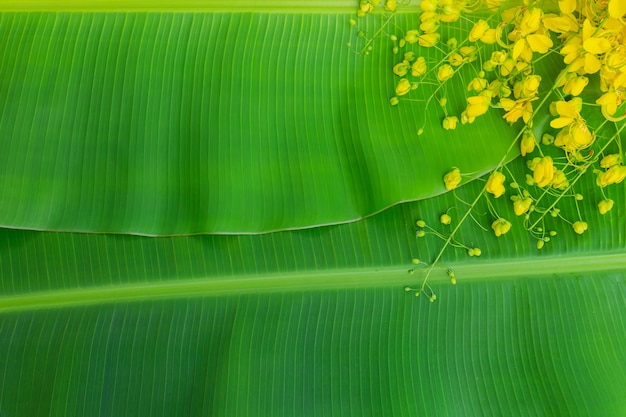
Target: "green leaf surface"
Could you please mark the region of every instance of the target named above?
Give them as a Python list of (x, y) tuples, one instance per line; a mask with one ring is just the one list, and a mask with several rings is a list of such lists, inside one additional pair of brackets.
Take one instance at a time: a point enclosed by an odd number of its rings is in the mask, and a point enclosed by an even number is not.
[[(540, 252), (517, 217), (510, 232), (499, 238), (468, 221), (457, 238), (484, 251), (480, 258), (470, 258), (463, 249), (447, 250), (429, 281), (438, 298), (433, 304), (402, 289), (420, 284), (426, 270), (411, 263), (412, 258), (432, 262), (443, 243), (433, 235), (416, 238), (415, 220), (422, 219), (444, 234), (452, 229), (437, 222), (446, 209), (457, 222), (468, 201), (484, 187), (481, 179), (450, 193), (397, 205), (358, 222), (256, 235), (250, 233), (355, 220), (396, 203), (441, 193), (441, 175), (453, 165), (480, 173), (497, 164), (514, 136), (496, 113), (442, 136), (440, 108), (387, 104), (395, 79), (379, 62), (393, 62), (388, 43), (379, 39), (368, 59), (348, 52), (349, 16), (331, 8), (316, 11), (308, 1), (293, 5), (301, 11), (288, 14), (284, 1), (255, 3), (253, 13), (232, 13), (247, 2), (239, 0), (221, 6), (230, 13), (206, 13), (216, 2), (16, 2), (0, 0), (1, 10), (70, 10), (82, 12), (0, 13), (0, 192), (0, 235), (0, 417), (217, 416), (468, 416), (623, 417), (626, 407), (626, 183), (604, 189), (616, 204), (604, 217), (595, 209), (599, 196), (591, 175), (575, 187), (586, 198), (577, 204), (571, 197), (561, 205), (563, 217), (576, 218), (580, 211), (590, 231), (576, 236), (567, 223), (548, 218), (545, 227), (558, 233)], [(465, 73), (444, 93), (456, 112), (464, 107), (462, 87), (470, 73)], [(493, 219), (482, 202), (474, 211), (478, 222), (487, 228)], [(119, 234), (45, 232), (19, 229), (114, 231)], [(500, 213), (510, 211), (510, 193), (492, 203)], [(138, 9), (155, 11), (138, 13), (82, 13), (88, 10)], [(226, 233), (152, 238), (122, 233), (158, 235), (210, 232)], [(517, 159), (508, 166), (519, 177), (525, 170), (524, 161)], [(454, 269), (459, 284), (450, 285), (445, 267)], [(404, 26), (418, 20), (409, 14), (397, 17)], [(425, 120), (426, 134), (417, 138), (414, 130)], [(432, 89), (416, 92), (427, 99)], [(185, 13), (163, 12), (172, 7)]]
[[(260, 235), (166, 237), (162, 238), (1, 230), (0, 271), (3, 295), (0, 302), (0, 368), (3, 380), (0, 408), (7, 415), (265, 416), (418, 415), (622, 416), (624, 410), (625, 356), (626, 257), (625, 187), (621, 185), (606, 190), (619, 208), (603, 216), (584, 209), (591, 233), (580, 236), (557, 224), (558, 235), (539, 253), (516, 218), (513, 230), (499, 239), (469, 223), (461, 236), (484, 249), (482, 258), (470, 258), (461, 250), (447, 251), (441, 265), (455, 269), (459, 284), (450, 286), (445, 273), (435, 273), (431, 284), (439, 297), (434, 304), (403, 291), (403, 286), (419, 281), (423, 271), (408, 276), (411, 258), (432, 259), (442, 243), (432, 236), (416, 240), (414, 224), (419, 217), (434, 225), (440, 209), (461, 204), (450, 194), (399, 206), (357, 223)], [(483, 183), (474, 182), (458, 192), (462, 198), (478, 192)], [(584, 200), (586, 209), (595, 203)]]
[[(443, 191), (442, 175), (463, 160), (465, 172), (484, 172), (499, 162), (515, 134), (496, 111), (453, 133), (444, 132), (440, 125), (444, 113), (434, 101), (424, 113), (424, 105), (388, 105), (398, 79), (381, 62), (394, 63), (389, 40), (377, 39), (370, 57), (354, 54), (345, 45), (358, 39), (348, 23), (351, 14), (279, 13), (32, 13), (1, 13), (0, 18), (0, 142), (4, 150), (0, 156), (0, 226), (15, 228), (156, 235), (263, 232), (353, 221), (403, 201), (435, 195)], [(464, 80), (460, 75), (457, 81), (436, 94), (449, 96), (449, 109), (460, 112), (465, 106)], [(398, 15), (402, 27), (418, 21), (414, 14)], [(369, 21), (366, 28), (371, 34), (381, 26), (379, 21)], [(425, 122), (429, 127), (421, 137), (416, 130)], [(434, 89), (425, 89), (420, 98), (427, 100)]]

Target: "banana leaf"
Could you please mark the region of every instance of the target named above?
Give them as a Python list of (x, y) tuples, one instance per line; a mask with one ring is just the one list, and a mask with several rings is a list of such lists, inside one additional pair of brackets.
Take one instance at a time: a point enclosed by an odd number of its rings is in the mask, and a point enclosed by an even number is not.
[[(626, 411), (626, 271), (626, 185), (606, 188), (616, 208), (602, 217), (597, 211), (592, 178), (578, 190), (587, 198), (563, 204), (564, 216), (583, 210), (590, 232), (577, 236), (563, 222), (546, 225), (558, 233), (540, 252), (517, 217), (509, 234), (497, 238), (469, 221), (458, 238), (484, 250), (480, 258), (468, 257), (463, 249), (447, 250), (429, 281), (438, 298), (433, 304), (402, 289), (420, 282), (426, 272), (410, 262), (412, 258), (433, 261), (443, 243), (434, 236), (416, 237), (415, 220), (422, 219), (432, 226), (448, 208), (455, 218), (483, 185), (477, 180), (452, 193), (441, 193), (441, 175), (460, 160), (480, 172), (496, 165), (511, 142), (513, 130), (495, 117), (458, 137), (442, 131), (438, 114), (430, 116), (423, 138), (412, 135), (420, 109), (387, 106), (394, 79), (377, 66), (392, 53), (380, 45), (367, 60), (346, 50), (349, 14), (290, 10), (284, 2), (275, 2), (276, 10), (173, 12), (162, 2), (155, 12), (8, 12), (0, 15), (0, 140), (4, 141), (2, 218), (7, 228), (0, 229), (0, 416), (461, 416), (623, 416)], [(151, 43), (151, 55), (138, 55), (135, 64), (165, 74), (164, 61), (174, 64), (179, 41), (195, 46), (189, 34), (208, 35), (214, 25), (222, 51), (233, 46), (220, 30), (243, 30), (249, 48), (237, 63), (232, 57), (219, 72), (206, 69), (204, 84), (217, 76), (239, 78), (250, 55), (260, 71), (270, 56), (288, 57), (279, 47), (326, 50), (315, 42), (337, 42), (336, 61), (343, 74), (322, 77), (330, 91), (358, 80), (360, 87), (330, 100), (350, 100), (341, 123), (349, 134), (330, 135), (329, 148), (344, 140), (370, 144), (372, 163), (363, 165), (355, 146), (345, 153), (358, 161), (344, 171), (355, 185), (353, 195), (338, 192), (336, 187), (348, 187), (346, 177), (331, 178), (332, 162), (324, 161), (324, 174), (311, 170), (308, 185), (300, 171), (284, 180), (295, 182), (272, 193), (258, 194), (266, 209), (256, 214), (253, 196), (234, 192), (223, 177), (210, 183), (221, 188), (213, 210), (184, 200), (185, 191), (164, 182), (190, 185), (194, 176), (174, 164), (183, 145), (191, 157), (203, 143), (201, 111), (178, 109), (180, 131), (172, 136), (158, 129), (173, 129), (174, 102), (165, 99), (167, 80), (158, 79), (154, 107), (117, 108), (127, 92), (111, 74), (126, 74), (126, 61), (115, 61), (125, 42)], [(153, 151), (138, 162), (121, 140), (136, 141), (137, 135), (112, 133), (122, 118), (138, 123), (132, 112), (143, 112), (142, 151)], [(320, 124), (312, 134), (307, 124), (290, 126), (304, 144), (324, 144), (323, 131), (333, 132), (332, 118), (324, 119), (320, 100), (318, 111), (302, 120)], [(243, 176), (243, 163), (259, 161), (241, 145), (228, 163), (212, 159), (222, 169), (238, 157), (236, 188), (246, 190), (248, 179), (269, 190), (271, 177)], [(92, 53), (92, 70), (59, 64), (73, 55), (56, 54), (72, 32), (78, 58)], [(242, 117), (245, 97), (241, 87), (225, 99), (229, 110), (217, 113), (226, 120)], [(291, 191), (311, 199), (294, 214), (273, 212), (279, 207), (292, 207), (281, 193)], [(356, 222), (263, 234), (249, 233), (354, 220), (393, 204), (389, 209)], [(284, 154), (284, 165), (299, 171), (308, 148)], [(68, 93), (85, 88), (98, 108), (88, 110)], [(340, 218), (343, 197), (367, 201), (351, 214)], [(190, 80), (181, 91), (202, 101), (211, 95)], [(216, 149), (244, 134), (240, 122), (218, 139)], [(162, 235), (211, 231), (227, 233), (152, 238), (120, 232)], [(263, 24), (275, 41), (266, 44), (250, 35)], [(115, 10), (133, 6), (95, 1), (84, 8)], [(326, 182), (333, 200), (320, 200), (313, 186)], [(301, 76), (313, 93), (320, 81), (304, 68)], [(476, 209), (477, 223), (488, 224), (487, 208), (483, 204)], [(376, 176), (385, 195), (366, 194)], [(124, 155), (128, 160), (121, 170), (106, 158)], [(451, 286), (445, 269), (455, 270), (459, 284)], [(524, 173), (524, 161), (515, 159), (509, 168)], [(281, 150), (275, 142), (266, 155), (277, 158)], [(129, 191), (126, 179), (145, 175)], [(268, 136), (287, 147), (291, 138)], [(500, 199), (493, 203), (499, 210), (511, 202)], [(33, 9), (50, 7), (48, 3), (32, 2)], [(503, 132), (497, 140), (483, 129)], [(140, 22), (147, 32), (132, 31)], [(397, 142), (392, 133), (406, 132)], [(115, 231), (119, 234), (76, 233)], [(203, 78), (190, 70), (191, 80)], [(286, 35), (296, 26), (296, 37)]]

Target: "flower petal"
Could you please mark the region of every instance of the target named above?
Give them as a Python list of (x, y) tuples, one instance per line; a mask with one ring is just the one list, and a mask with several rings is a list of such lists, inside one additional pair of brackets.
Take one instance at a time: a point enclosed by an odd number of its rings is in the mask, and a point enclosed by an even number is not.
[(527, 36), (526, 39), (531, 48), (533, 52), (537, 52), (542, 54), (547, 53), (549, 49), (553, 46), (552, 40), (546, 35), (533, 34)]
[(619, 19), (626, 14), (626, 2), (623, 0), (610, 0), (609, 2), (608, 9), (610, 17), (617, 19)]

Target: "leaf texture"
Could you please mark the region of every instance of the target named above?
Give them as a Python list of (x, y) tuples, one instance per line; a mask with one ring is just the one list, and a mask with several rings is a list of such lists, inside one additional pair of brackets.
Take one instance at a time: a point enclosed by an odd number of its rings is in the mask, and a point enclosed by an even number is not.
[[(378, 39), (370, 56), (355, 55), (346, 46), (347, 41), (358, 39), (348, 24), (350, 14), (224, 13), (100, 13), (35, 12), (0, 14), (0, 140), (5, 151), (0, 156), (0, 225), (13, 228), (155, 235), (263, 232), (353, 221), (398, 203), (444, 192), (441, 176), (460, 160), (465, 161), (465, 172), (483, 172), (498, 163), (514, 136), (513, 131), (495, 112), (458, 132), (442, 134), (443, 112), (434, 101), (424, 113), (424, 105), (389, 106), (397, 78), (379, 62), (393, 62), (390, 42)], [(433, 97), (447, 94), (451, 109), (461, 110), (465, 105), (461, 75), (458, 81)], [(403, 26), (417, 20), (415, 15), (398, 15)], [(434, 90), (426, 88), (417, 99), (429, 100)], [(421, 137), (415, 132), (423, 124), (430, 126)], [(375, 32), (378, 24), (370, 21), (367, 31)], [(467, 142), (468, 135), (481, 139)]]

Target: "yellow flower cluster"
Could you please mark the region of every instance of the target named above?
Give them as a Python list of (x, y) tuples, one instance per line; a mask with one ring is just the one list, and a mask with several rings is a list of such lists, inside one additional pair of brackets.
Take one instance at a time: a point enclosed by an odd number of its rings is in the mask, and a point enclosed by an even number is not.
[[(452, 130), (473, 122), (492, 108), (503, 109), (502, 117), (511, 124), (523, 121), (516, 144), (530, 171), (525, 173), (527, 190), (516, 177), (509, 186), (514, 191), (511, 197), (513, 213), (536, 240), (540, 250), (557, 232), (544, 230), (546, 215), (568, 222), (576, 234), (583, 234), (588, 228), (577, 207), (578, 220), (567, 220), (567, 212), (562, 213), (556, 205), (565, 198), (580, 201), (583, 197), (573, 189), (579, 179), (588, 170), (593, 171), (596, 183), (600, 188), (624, 182), (626, 173), (619, 133), (605, 134), (605, 120), (597, 124), (591, 113), (600, 109), (606, 121), (619, 122), (626, 120), (626, 30), (626, 0), (421, 0), (419, 27), (411, 27), (396, 36), (383, 31), (393, 42), (393, 54), (402, 58), (395, 61), (392, 68), (395, 79), (395, 96), (390, 99), (391, 105), (414, 100), (401, 98), (422, 85), (433, 85), (437, 88), (427, 103), (438, 102), (444, 113), (441, 123), (443, 129)], [(484, 189), (476, 199), (484, 197), (492, 219), (491, 228), (497, 237), (508, 233), (513, 224), (498, 214), (492, 199), (502, 197), (507, 191), (505, 172), (514, 177), (515, 173), (500, 164), (488, 175)], [(439, 96), (448, 80), (469, 74), (463, 68), (468, 63), (472, 74), (464, 81), (467, 97), (458, 114), (449, 113), (448, 98)], [(444, 39), (445, 32), (439, 32), (443, 24), (462, 20), (473, 22), (465, 37)], [(409, 3), (387, 0), (360, 0), (360, 12), (369, 14), (375, 5), (384, 7), (390, 19), (397, 7)], [(536, 63), (549, 53), (563, 62), (558, 76), (544, 68), (541, 76), (536, 71)], [(443, 176), (445, 190), (455, 190), (462, 182), (461, 170), (454, 168)], [(545, 119), (538, 110), (549, 105), (551, 129), (538, 140), (538, 129)], [(597, 203), (597, 209), (603, 215), (611, 211), (615, 203), (601, 190), (602, 197)], [(443, 240), (465, 249), (470, 256), (480, 256), (480, 250), (460, 243), (451, 236)], [(432, 229), (416, 231), (418, 237), (432, 234), (445, 237)], [(439, 219), (442, 225), (450, 225), (453, 219), (445, 212)], [(486, 8), (493, 12), (488, 18), (484, 13), (471, 16), (473, 11)], [(420, 54), (420, 48), (432, 48), (428, 53)], [(475, 207), (472, 203), (463, 221)], [(433, 49), (441, 53), (437, 63), (436, 53)]]

